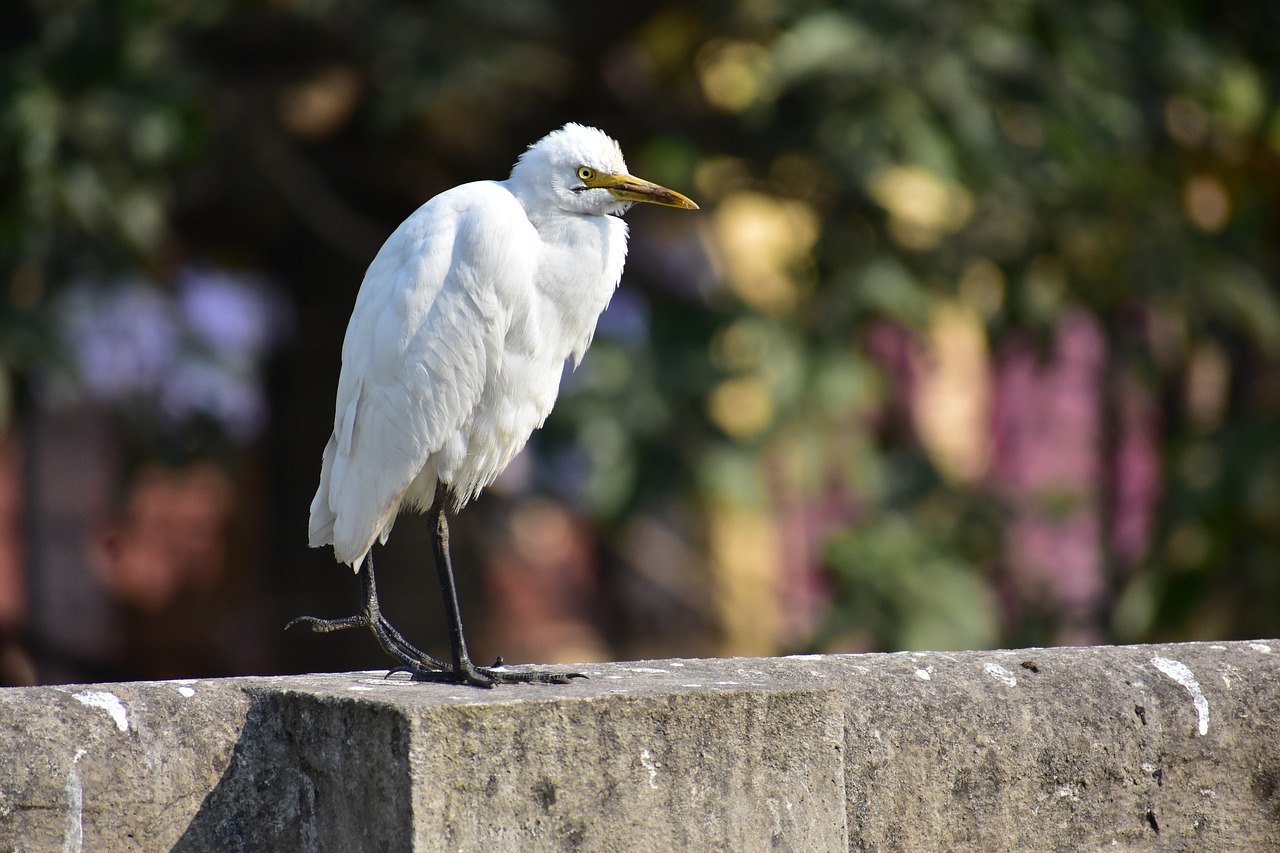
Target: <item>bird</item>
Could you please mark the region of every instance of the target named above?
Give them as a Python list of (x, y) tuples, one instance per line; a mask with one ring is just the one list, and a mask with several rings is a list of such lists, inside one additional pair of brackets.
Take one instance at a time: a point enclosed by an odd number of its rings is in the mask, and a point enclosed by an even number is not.
[[(367, 268), (346, 330), (332, 432), (323, 451), (319, 485), (310, 507), (309, 546), (332, 546), (336, 561), (349, 565), (362, 580), (360, 610), (353, 616), (331, 620), (305, 615), (289, 622), (321, 633), (367, 627), (387, 654), (414, 679), (487, 687), (516, 683), (567, 683), (581, 673), (506, 667), (500, 657), (489, 667), (472, 662), (464, 637), (449, 546), (447, 513), (457, 513), (496, 479), (553, 410), (566, 363), (575, 368), (589, 349), (598, 319), (621, 281), (629, 233), (622, 216), (637, 202), (696, 211), (699, 206), (681, 193), (630, 175), (618, 142), (599, 129), (570, 122), (529, 146), (518, 158), (507, 180), (469, 182), (442, 192), (423, 204), (392, 232)], [(375, 543), (385, 544), (401, 511), (423, 511), (432, 527), (432, 553), (448, 626), (451, 659), (442, 661), (418, 650), (384, 618), (378, 598), (372, 556)]]

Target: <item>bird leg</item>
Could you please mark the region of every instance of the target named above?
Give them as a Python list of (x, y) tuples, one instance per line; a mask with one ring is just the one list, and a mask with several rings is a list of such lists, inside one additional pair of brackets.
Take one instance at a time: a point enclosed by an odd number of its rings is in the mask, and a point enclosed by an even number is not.
[(405, 639), (382, 615), (378, 599), (371, 553), (366, 558), (361, 575), (363, 603), (360, 612), (353, 616), (339, 619), (322, 619), (310, 616), (297, 617), (288, 623), (286, 630), (298, 624), (309, 625), (313, 632), (325, 633), (357, 627), (368, 627), (381, 647), (387, 654), (402, 663), (392, 672), (406, 670), (416, 675), (434, 670), (449, 670), (451, 666), (420, 651)]
[(581, 673), (549, 671), (512, 671), (497, 668), (503, 664), (500, 656), (491, 667), (478, 667), (471, 661), (464, 638), (449, 548), (449, 532), (444, 510), (447, 488), (440, 483), (428, 517), (434, 523), (433, 550), (449, 632), (453, 666), (442, 672), (413, 670), (413, 679), (421, 681), (451, 681), (489, 688), (498, 684), (529, 683), (564, 684), (575, 678), (586, 678)]

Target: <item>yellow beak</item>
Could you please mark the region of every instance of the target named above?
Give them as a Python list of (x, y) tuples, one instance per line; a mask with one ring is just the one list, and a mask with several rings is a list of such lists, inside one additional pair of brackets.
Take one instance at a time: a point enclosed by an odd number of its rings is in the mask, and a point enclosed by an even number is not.
[(682, 194), (661, 186), (635, 177), (628, 174), (600, 174), (587, 182), (588, 186), (607, 189), (617, 198), (625, 201), (651, 203), (691, 210), (699, 209), (697, 204)]

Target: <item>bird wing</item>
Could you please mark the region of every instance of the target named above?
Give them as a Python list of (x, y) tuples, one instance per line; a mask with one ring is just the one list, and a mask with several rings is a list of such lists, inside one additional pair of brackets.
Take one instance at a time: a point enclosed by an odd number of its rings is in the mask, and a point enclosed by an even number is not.
[(539, 237), (518, 202), (505, 188), (488, 181), (450, 189), (421, 207), (390, 236), (366, 272), (347, 330), (335, 414), (334, 432), (325, 451), (320, 486), (311, 507), (311, 546), (333, 543), (337, 558), (358, 568), (376, 538), (388, 533), (410, 486), (427, 469), (442, 470), (441, 460), (467, 453), (459, 431), (477, 405), (487, 381), (502, 362), (505, 336), (523, 294), (532, 294)]

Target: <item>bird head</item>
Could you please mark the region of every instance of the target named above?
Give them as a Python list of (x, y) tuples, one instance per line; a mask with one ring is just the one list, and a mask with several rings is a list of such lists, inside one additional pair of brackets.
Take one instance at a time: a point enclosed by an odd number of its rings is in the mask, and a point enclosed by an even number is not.
[(651, 203), (685, 209), (698, 209), (698, 205), (680, 193), (631, 175), (628, 170), (618, 143), (600, 130), (570, 122), (530, 146), (513, 169), (511, 179), (518, 189), (518, 195), (530, 195), (543, 202), (550, 201), (558, 208), (567, 212), (593, 215), (622, 214), (636, 202)]

